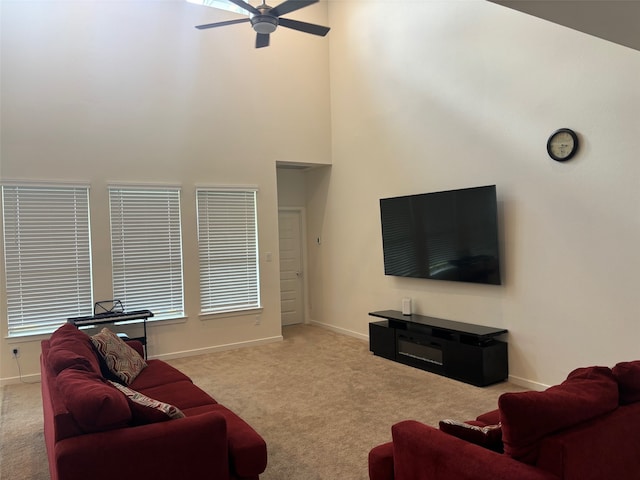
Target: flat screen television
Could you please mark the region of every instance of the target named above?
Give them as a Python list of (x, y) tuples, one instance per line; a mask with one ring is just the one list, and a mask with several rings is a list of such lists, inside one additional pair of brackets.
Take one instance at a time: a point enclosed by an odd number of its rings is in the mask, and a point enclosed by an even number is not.
[(501, 284), (498, 231), (496, 185), (468, 188), (381, 199), (380, 206), (385, 275), (422, 278), (497, 285)]

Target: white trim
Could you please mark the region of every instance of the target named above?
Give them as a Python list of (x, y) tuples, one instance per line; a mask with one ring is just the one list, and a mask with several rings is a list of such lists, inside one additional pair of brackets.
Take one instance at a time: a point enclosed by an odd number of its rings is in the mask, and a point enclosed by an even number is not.
[(41, 377), (40, 372), (36, 374), (31, 374), (21, 376), (23, 377), (18, 376), (3, 378), (0, 379), (0, 386), (10, 385), (17, 384), (36, 384), (41, 382)]
[(181, 192), (184, 185), (177, 183), (147, 182), (131, 181), (110, 181), (106, 183), (107, 189), (116, 188), (121, 188), (132, 189), (136, 188), (142, 190), (150, 190), (158, 188), (164, 189), (171, 188), (176, 189)]
[(201, 184), (195, 183), (195, 190), (211, 190), (234, 191), (253, 191), (258, 192), (260, 188), (256, 185), (233, 185)]
[(508, 380), (509, 382), (519, 386), (523, 387), (529, 390), (540, 391), (545, 390), (551, 386), (537, 382), (532, 381), (524, 378), (512, 375), (509, 375)]
[(151, 359), (159, 359), (163, 361), (200, 355), (237, 349), (239, 348), (252, 347), (264, 345), (283, 341), (282, 335), (277, 336), (248, 341), (232, 343), (210, 347), (206, 347), (169, 353), (148, 357)]
[(32, 187), (44, 187), (48, 188), (52, 187), (77, 188), (84, 188), (91, 189), (91, 183), (87, 181), (59, 180), (31, 180), (9, 179), (4, 179), (0, 182), (0, 186), (9, 186), (13, 187), (17, 186)]
[(263, 307), (261, 306), (257, 308), (253, 308), (242, 310), (236, 310), (216, 312), (201, 312), (199, 315), (199, 319), (202, 321), (213, 320), (223, 318), (244, 316), (259, 315), (263, 314)]
[(320, 322), (313, 320), (309, 320), (309, 324), (321, 327), (337, 333), (345, 335), (367, 342), (369, 342), (369, 338), (368, 335), (363, 334), (329, 324)]

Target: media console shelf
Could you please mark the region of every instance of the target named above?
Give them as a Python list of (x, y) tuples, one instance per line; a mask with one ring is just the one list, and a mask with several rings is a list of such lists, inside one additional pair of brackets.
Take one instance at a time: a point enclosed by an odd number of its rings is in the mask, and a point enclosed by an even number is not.
[(370, 349), (375, 355), (478, 386), (484, 386), (505, 380), (508, 376), (508, 366), (507, 343), (496, 339), (500, 335), (506, 334), (508, 330), (441, 319), (414, 314), (405, 316), (399, 311), (387, 310), (368, 313), (372, 316), (386, 320), (369, 323)]

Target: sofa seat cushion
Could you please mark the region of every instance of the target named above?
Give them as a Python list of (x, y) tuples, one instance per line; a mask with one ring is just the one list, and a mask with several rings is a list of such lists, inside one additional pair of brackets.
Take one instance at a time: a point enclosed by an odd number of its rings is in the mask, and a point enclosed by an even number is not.
[(72, 366), (77, 366), (100, 374), (100, 363), (89, 336), (71, 324), (66, 323), (53, 332), (48, 342), (47, 363), (57, 375), (63, 370)]
[(498, 408), (494, 410), (490, 411), (478, 416), (476, 419), (476, 421), (483, 425), (494, 425), (500, 423), (500, 412)]
[(189, 377), (172, 366), (161, 360), (146, 360), (147, 366), (130, 384), (130, 388), (140, 391), (140, 390), (176, 382), (181, 381), (192, 381)]
[(513, 458), (534, 465), (538, 459), (541, 440), (548, 435), (615, 410), (618, 405), (618, 386), (610, 369), (606, 367), (591, 367), (574, 370), (562, 384), (552, 387), (542, 392), (503, 393), (499, 399), (499, 405), (504, 452)]
[(145, 361), (139, 354), (139, 353), (129, 346), (120, 338), (114, 333), (107, 328), (103, 328), (99, 333), (91, 337), (92, 342), (104, 359), (109, 370), (119, 378), (126, 385), (131, 384), (134, 380), (147, 365)]
[(612, 370), (614, 376), (618, 383), (620, 399), (620, 404), (625, 405), (637, 402), (640, 402), (640, 359), (639, 361), (625, 362), (621, 362), (614, 366)]
[(58, 387), (63, 397), (67, 409), (83, 432), (89, 433), (109, 430), (126, 426), (132, 419), (131, 411), (126, 399), (119, 391), (109, 384), (97, 373), (90, 371), (72, 368), (68, 368), (58, 373), (57, 380)]
[(250, 425), (232, 411), (220, 404), (213, 405), (204, 405), (183, 410), (185, 415), (189, 417), (212, 411), (221, 414), (225, 419), (227, 426), (227, 431), (230, 460), (237, 477), (244, 478), (244, 477), (251, 478), (256, 477), (266, 469), (267, 463), (267, 453), (266, 444), (264, 440)]
[(175, 382), (143, 389), (138, 389), (139, 392), (152, 398), (175, 406), (183, 411), (189, 408), (205, 405), (213, 405), (217, 403), (213, 398), (190, 381), (182, 380)]

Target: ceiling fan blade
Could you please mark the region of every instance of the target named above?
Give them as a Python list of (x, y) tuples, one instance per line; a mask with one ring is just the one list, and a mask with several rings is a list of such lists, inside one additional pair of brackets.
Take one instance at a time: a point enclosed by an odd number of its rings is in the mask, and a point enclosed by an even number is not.
[(273, 8), (268, 13), (275, 16), (280, 16), (305, 7), (314, 3), (316, 3), (320, 0), (287, 0)]
[(257, 15), (260, 15), (261, 13), (258, 9), (247, 3), (242, 0), (228, 0), (243, 9)]
[(256, 37), (256, 48), (261, 48), (269, 46), (270, 39), (270, 35), (268, 34), (262, 34), (258, 33)]
[(281, 26), (311, 34), (321, 36), (325, 36), (330, 30), (330, 28), (318, 25), (285, 18), (279, 18), (278, 21)]
[(205, 29), (235, 24), (240, 23), (245, 23), (250, 21), (250, 19), (248, 18), (241, 18), (243, 19), (238, 19), (219, 22), (215, 23), (200, 25), (199, 25), (194, 28), (201, 29)]

